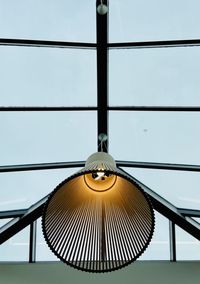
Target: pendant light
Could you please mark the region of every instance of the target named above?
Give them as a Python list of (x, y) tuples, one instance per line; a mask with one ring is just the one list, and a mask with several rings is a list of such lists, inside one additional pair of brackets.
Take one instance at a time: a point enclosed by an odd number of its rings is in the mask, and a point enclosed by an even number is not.
[(115, 161), (108, 153), (102, 152), (98, 152), (91, 155), (87, 160), (84, 168), (60, 183), (50, 195), (44, 207), (44, 212), (42, 218), (42, 224), (44, 236), (50, 248), (59, 259), (75, 268), (86, 271), (93, 272), (103, 272), (115, 270), (124, 267), (138, 258), (144, 251), (151, 240), (154, 228), (154, 212), (150, 201), (148, 197), (134, 180), (116, 167)]

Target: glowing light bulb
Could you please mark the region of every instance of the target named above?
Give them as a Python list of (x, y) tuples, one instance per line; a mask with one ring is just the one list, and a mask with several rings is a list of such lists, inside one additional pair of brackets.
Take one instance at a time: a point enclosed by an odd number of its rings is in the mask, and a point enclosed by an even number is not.
[(106, 191), (112, 188), (116, 181), (117, 177), (116, 175), (108, 173), (108, 172), (101, 170), (97, 170), (99, 171), (87, 174), (84, 175), (84, 179), (87, 186), (91, 189), (95, 191), (100, 192)]
[[(85, 173), (84, 176), (84, 181), (88, 188), (92, 190), (97, 192), (101, 192), (109, 190), (113, 188), (114, 190), (114, 183), (115, 185), (117, 179), (117, 175), (115, 175), (116, 164), (113, 158), (108, 153), (102, 152), (96, 152), (89, 157), (86, 162), (85, 169), (86, 171), (90, 173)], [(106, 139), (104, 134), (101, 140), (102, 141), (107, 141), (102, 139)]]
[(105, 176), (104, 172), (96, 172), (98, 173), (93, 173), (92, 176), (94, 180), (104, 180), (105, 179), (104, 175)]

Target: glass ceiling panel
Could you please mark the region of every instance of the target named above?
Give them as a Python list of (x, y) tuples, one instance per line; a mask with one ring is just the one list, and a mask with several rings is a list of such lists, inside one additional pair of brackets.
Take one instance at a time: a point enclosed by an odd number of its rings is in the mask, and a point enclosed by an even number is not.
[(14, 47), (8, 47), (0, 46), (0, 76), (1, 80), (0, 89), (0, 106), (85, 106), (92, 106), (96, 105), (96, 52), (92, 50), (64, 49), (48, 48)]
[(199, 173), (191, 172), (172, 171), (162, 170), (143, 169), (131, 168), (125, 168), (123, 169), (133, 176), (164, 198), (177, 207), (183, 208), (187, 208), (200, 210), (200, 190), (199, 192), (200, 177)]
[(176, 226), (176, 246), (177, 260), (200, 260), (200, 243), (197, 239), (193, 237), (189, 234), (180, 228), (181, 227)]
[[(11, 218), (8, 218), (4, 219), (0, 219), (0, 228), (13, 219)], [(1, 212), (1, 208), (0, 210)]]
[(192, 164), (199, 164), (200, 158), (199, 144), (200, 136), (199, 126), (197, 122), (200, 121), (200, 113), (180, 113), (172, 112), (168, 113), (158, 112), (154, 113), (150, 112), (110, 112), (109, 116), (110, 120), (110, 151), (116, 159), (121, 160), (153, 162), (179, 163)]
[(109, 18), (110, 16), (109, 28), (110, 42), (131, 41), (159, 40), (199, 38), (200, 36), (200, 32), (199, 28), (200, 22), (199, 14), (200, 4), (198, 0), (189, 0), (191, 1), (183, 0), (171, 0), (165, 1), (153, 0), (149, 1), (145, 0), (136, 1), (130, 0), (109, 0)]
[(96, 112), (48, 112), (43, 113), (39, 112), (18, 112), (0, 113), (0, 130), (1, 136), (0, 159), (0, 165), (31, 163), (68, 161), (85, 160), (90, 153), (95, 152), (97, 143), (96, 140)]
[(1, 173), (0, 176), (1, 198), (0, 203), (0, 211), (12, 210), (19, 209), (25, 209), (37, 202), (48, 194), (62, 181), (77, 171), (78, 171), (78, 168), (74, 168), (72, 169), (47, 170), (24, 172)]
[(125, 105), (164, 106), (196, 106), (200, 105), (200, 82), (199, 78), (200, 68), (200, 47), (191, 47), (185, 48), (164, 48), (132, 50), (111, 50), (109, 54), (109, 77), (110, 105)]
[(0, 37), (5, 38), (18, 38), (35, 39), (54, 40), (95, 42), (96, 22), (96, 16), (95, 1), (87, 0), (82, 1), (76, 0), (71, 1), (61, 0), (28, 0), (8, 0), (10, 1), (0, 0)]
[(37, 221), (37, 234), (36, 251), (36, 261), (59, 261), (59, 260), (50, 249), (47, 244), (45, 240), (43, 235), (41, 222), (41, 218), (40, 217)]
[(30, 228), (29, 226), (24, 229), (12, 237), (7, 241), (0, 245), (0, 261), (28, 261), (29, 257), (29, 236)]
[(139, 259), (140, 260), (168, 260), (170, 259), (169, 242), (169, 223), (168, 219), (164, 217), (160, 214), (157, 212), (155, 212), (155, 229), (152, 240), (144, 253)]

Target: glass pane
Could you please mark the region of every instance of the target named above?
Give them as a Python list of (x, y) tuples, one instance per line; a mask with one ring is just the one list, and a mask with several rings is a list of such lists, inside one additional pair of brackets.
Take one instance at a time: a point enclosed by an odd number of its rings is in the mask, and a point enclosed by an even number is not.
[(155, 212), (155, 229), (152, 240), (148, 247), (144, 253), (139, 259), (140, 260), (168, 260), (170, 259), (169, 242), (169, 220), (164, 217), (157, 212)]
[(42, 232), (41, 219), (40, 217), (37, 221), (37, 233), (36, 250), (36, 261), (59, 261), (59, 260), (50, 249), (47, 244), (45, 240)]
[(121, 160), (156, 162), (181, 163), (190, 164), (199, 164), (200, 156), (199, 146), (200, 134), (198, 124), (197, 122), (200, 121), (200, 113), (180, 113), (172, 112), (168, 113), (158, 112), (154, 113), (118, 112), (110, 112), (110, 151), (116, 159)]
[(96, 151), (96, 112), (68, 112), (38, 113), (34, 112), (16, 113), (0, 113), (0, 122), (1, 144), (0, 153), (1, 161), (1, 165), (8, 164), (34, 163), (47, 162), (54, 162), (84, 160), (92, 153)]
[(193, 237), (189, 234), (180, 228), (178, 227), (176, 227), (176, 244), (177, 260), (200, 260), (200, 243), (197, 239)]
[(0, 261), (28, 261), (29, 257), (29, 236), (30, 228), (29, 226), (15, 235), (7, 241), (4, 243), (0, 245)]
[(191, 1), (183, 0), (171, 0), (165, 1), (153, 0), (149, 1), (145, 0), (136, 1), (130, 0), (113, 0), (109, 2), (109, 12), (110, 20), (109, 25), (110, 29), (109, 33), (111, 42), (130, 41), (157, 40), (199, 38), (200, 34), (199, 28), (200, 22), (199, 14), (200, 4), (198, 0), (189, 0)]
[(71, 1), (67, 0), (42, 0), (44, 1), (36, 0), (8, 0), (10, 1), (0, 0), (0, 37), (5, 38), (20, 38), (54, 40), (77, 41), (84, 41), (93, 42), (95, 41), (96, 21), (96, 14), (95, 1), (87, 0), (82, 1), (76, 0)]
[(96, 105), (96, 51), (64, 49), (12, 47), (6, 47), (0, 46), (0, 75), (1, 79), (0, 90), (0, 105), (3, 106), (87, 106)]
[(200, 48), (194, 48), (164, 48), (132, 50), (111, 50), (109, 56), (110, 63), (109, 68), (109, 75), (110, 81), (109, 85), (110, 97), (110, 104), (115, 106), (120, 105), (124, 105), (165, 106), (196, 106), (200, 105), (200, 98), (199, 94), (200, 90), (200, 83), (199, 79), (200, 67)]
[(133, 176), (164, 198), (177, 207), (181, 208), (200, 209), (200, 190), (199, 192), (200, 177), (199, 173), (191, 172), (172, 171), (162, 170), (141, 169), (133, 168), (125, 168), (123, 169)]
[[(7, 218), (5, 219), (0, 219), (0, 228), (6, 224), (11, 220), (13, 219), (11, 218)], [(0, 208), (0, 210), (1, 210), (1, 209)], [(5, 210), (4, 209), (4, 211), (5, 211)]]
[(0, 211), (11, 210), (18, 209), (27, 208), (41, 199), (47, 195), (62, 181), (80, 169), (74, 168), (72, 169), (55, 170), (43, 171), (39, 171), (8, 173), (4, 173), (0, 175), (0, 186), (2, 189), (0, 196)]

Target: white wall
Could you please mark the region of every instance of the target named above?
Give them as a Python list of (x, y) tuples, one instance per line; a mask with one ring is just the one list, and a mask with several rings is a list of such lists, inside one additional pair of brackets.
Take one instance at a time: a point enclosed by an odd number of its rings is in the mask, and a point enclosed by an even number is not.
[(47, 263), (25, 264), (12, 264), (0, 263), (0, 284), (49, 284), (56, 284), (71, 283), (76, 284), (80, 283), (95, 284), (104, 284), (109, 283), (122, 284), (137, 283), (144, 284), (159, 283), (166, 284), (164, 283), (176, 284), (180, 283), (195, 284), (200, 284), (200, 262), (181, 262), (173, 263), (161, 261), (159, 262), (146, 261), (146, 262), (139, 261), (123, 269), (110, 273), (97, 274), (82, 272), (69, 267), (62, 263)]

